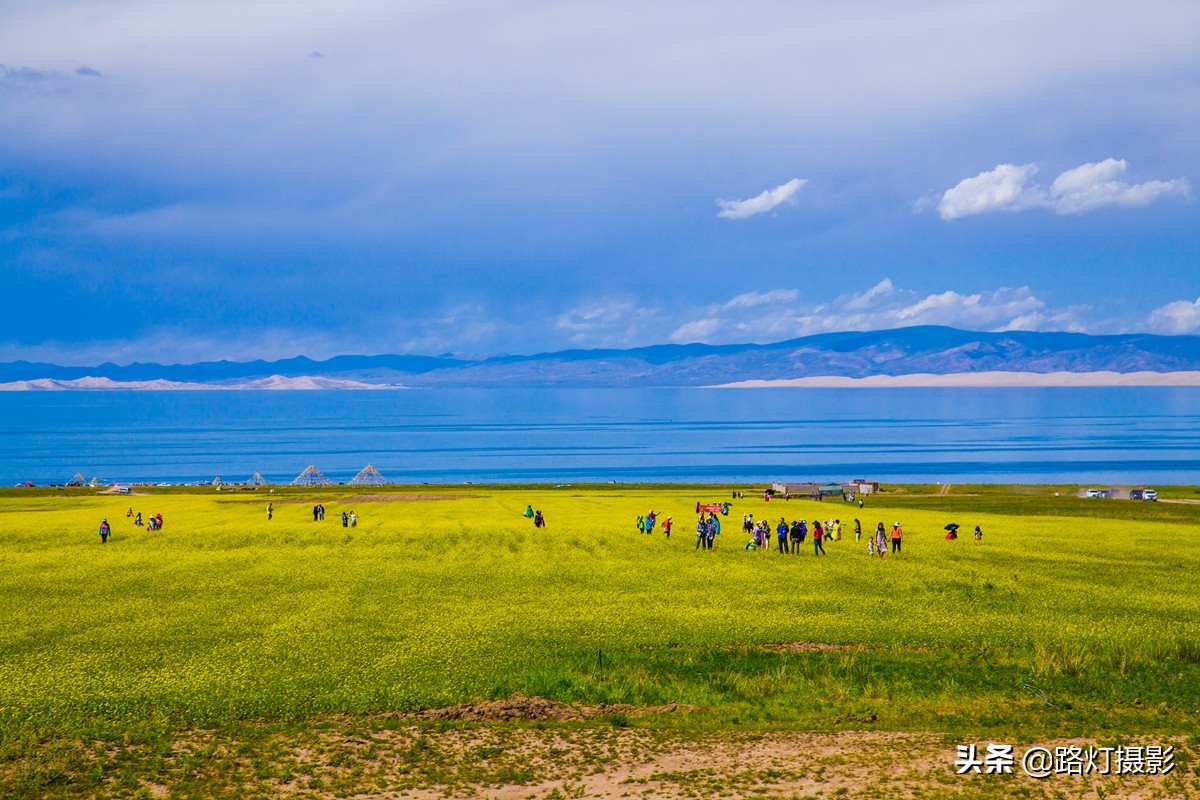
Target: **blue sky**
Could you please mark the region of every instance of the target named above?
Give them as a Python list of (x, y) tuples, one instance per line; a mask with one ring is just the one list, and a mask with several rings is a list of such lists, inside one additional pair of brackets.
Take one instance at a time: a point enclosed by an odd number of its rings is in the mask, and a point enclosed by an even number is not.
[(0, 9), (0, 356), (74, 363), (269, 358), (391, 352), (483, 354), (671, 342), (772, 341), (820, 331), (937, 323), (972, 328), (1200, 333), (1200, 3), (1182, 2), (586, 2), (75, 2), (7, 0)]

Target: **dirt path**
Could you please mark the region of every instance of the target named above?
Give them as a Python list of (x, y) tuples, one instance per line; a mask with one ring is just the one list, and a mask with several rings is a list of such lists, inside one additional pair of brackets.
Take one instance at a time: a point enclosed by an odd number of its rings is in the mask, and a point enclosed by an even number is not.
[(941, 484), (938, 489), (936, 493), (939, 496), (944, 496), (948, 494), (950, 490), (951, 486), (950, 484)]
[[(630, 728), (539, 728), (487, 726), (443, 731), (400, 729), (379, 732), (370, 743), (370, 760), (340, 757), (338, 762), (358, 763), (357, 780), (369, 779), (370, 789), (353, 792), (358, 798), (431, 800), (450, 797), (512, 800), (549, 798), (781, 798), (832, 797), (849, 799), (974, 797), (995, 798), (1121, 797), (1127, 800), (1185, 796), (1184, 771), (1169, 775), (1054, 776), (1040, 781), (1023, 773), (1018, 756), (1027, 748), (1019, 746), (1014, 775), (956, 773), (957, 743), (933, 733), (868, 731), (828, 733), (795, 732), (725, 733), (689, 736)], [(300, 780), (276, 788), (277, 794), (312, 796), (311, 788)], [(412, 755), (416, 741), (434, 763), (412, 772)], [(358, 751), (367, 745), (354, 737), (341, 742), (327, 739), (326, 753), (339, 751), (339, 744)], [(1042, 746), (1089, 746), (1097, 743), (1079, 740), (1038, 743)], [(311, 772), (330, 790), (337, 786), (334, 775), (321, 776), (319, 767)], [(985, 753), (989, 742), (978, 742), (978, 752)], [(337, 796), (318, 791), (315, 797)]]
[[(1092, 740), (1068, 739), (1016, 745), (1011, 774), (959, 773), (960, 747), (974, 746), (981, 768), (989, 745), (1017, 744), (1005, 739), (974, 742), (942, 733), (867, 730), (831, 732), (723, 730), (689, 734), (685, 716), (662, 728), (638, 728), (639, 709), (615, 712), (616, 707), (575, 707), (529, 698), (452, 707), (439, 716), (325, 717), (308, 726), (261, 728), (246, 737), (204, 729), (180, 734), (167, 753), (133, 742), (98, 753), (94, 743), (80, 742), (67, 761), (60, 758), (72, 748), (64, 743), (57, 763), (89, 775), (103, 775), (96, 797), (123, 796), (132, 778), (153, 798), (197, 793), (223, 798), (252, 796), (320, 800), (445, 800), (449, 798), (490, 798), (494, 800), (562, 800), (566, 798), (677, 800), (704, 798), (772, 800), (803, 798), (810, 800), (943, 800), (961, 796), (978, 800), (1095, 798), (1198, 800), (1200, 791), (1192, 772), (1197, 746), (1183, 738), (1105, 742), (1127, 748), (1173, 747), (1180, 766), (1165, 774), (1052, 774), (1038, 781), (1022, 769), (1022, 756), (1032, 747), (1086, 750), (1101, 744)], [(19, 758), (0, 761), (0, 793), (37, 767)], [(690, 713), (682, 705), (654, 708), (659, 716)], [(121, 769), (98, 770), (97, 758), (121, 762)]]

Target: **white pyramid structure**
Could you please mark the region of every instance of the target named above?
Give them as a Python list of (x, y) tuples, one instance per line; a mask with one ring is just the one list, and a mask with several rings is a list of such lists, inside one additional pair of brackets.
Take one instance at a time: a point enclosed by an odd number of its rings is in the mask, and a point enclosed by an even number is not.
[(268, 485), (268, 483), (259, 472), (256, 471), (246, 482), (247, 485), (258, 486), (263, 486)]
[(290, 485), (301, 486), (331, 485), (331, 481), (327, 478), (313, 465), (310, 465), (292, 481)]
[(83, 486), (87, 484), (87, 480), (81, 472), (76, 472), (74, 476), (65, 484), (68, 486)]
[(350, 481), (350, 485), (384, 485), (389, 482), (372, 465), (368, 464)]

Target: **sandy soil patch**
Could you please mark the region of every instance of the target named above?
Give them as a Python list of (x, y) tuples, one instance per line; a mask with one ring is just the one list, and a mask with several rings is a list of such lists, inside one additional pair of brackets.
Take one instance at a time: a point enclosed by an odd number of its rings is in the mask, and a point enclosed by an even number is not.
[(1162, 373), (1146, 371), (1119, 373), (1110, 371), (1034, 373), (1030, 372), (984, 371), (975, 373), (882, 375), (857, 378), (834, 376), (815, 376), (802, 378), (770, 380), (749, 380), (717, 385), (705, 388), (895, 388), (1048, 387), (1166, 386), (1200, 386), (1200, 371), (1183, 371)]
[[(866, 800), (964, 797), (1005, 798), (1121, 797), (1130, 800), (1184, 796), (1184, 771), (1167, 775), (1055, 775), (1041, 781), (1024, 774), (1018, 761), (1013, 775), (956, 773), (957, 743), (930, 732), (724, 732), (694, 736), (633, 728), (528, 727), (500, 724), (437, 731), (418, 727), (378, 731), (369, 740), (327, 732), (322, 756), (309, 750), (297, 755), (315, 777), (325, 776), (315, 792), (301, 781), (278, 787), (278, 794), (334, 798), (336, 793), (321, 790), (336, 774), (350, 778), (343, 768), (329, 771), (322, 761), (333, 753), (339, 763), (356, 763), (360, 783), (352, 795), (374, 800), (451, 798), (668, 798), (844, 798)], [(1036, 743), (1044, 747), (1097, 745), (1081, 739)], [(991, 742), (976, 742), (979, 753)], [(1017, 746), (1018, 759), (1027, 746)]]

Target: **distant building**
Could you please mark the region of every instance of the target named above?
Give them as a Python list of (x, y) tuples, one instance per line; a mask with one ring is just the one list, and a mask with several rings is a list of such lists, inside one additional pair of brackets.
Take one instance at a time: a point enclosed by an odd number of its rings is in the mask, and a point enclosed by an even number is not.
[(870, 494), (878, 492), (881, 484), (877, 481), (873, 481), (862, 479), (854, 479), (846, 483), (847, 491), (863, 494)]
[(795, 483), (779, 482), (774, 482), (771, 487), (776, 494), (801, 495), (810, 495), (817, 492), (821, 489), (818, 484), (814, 482)]

